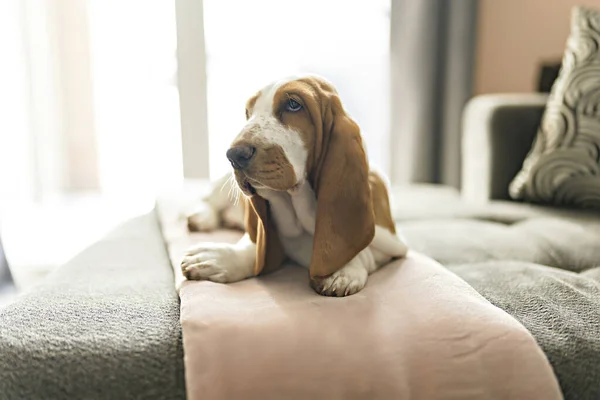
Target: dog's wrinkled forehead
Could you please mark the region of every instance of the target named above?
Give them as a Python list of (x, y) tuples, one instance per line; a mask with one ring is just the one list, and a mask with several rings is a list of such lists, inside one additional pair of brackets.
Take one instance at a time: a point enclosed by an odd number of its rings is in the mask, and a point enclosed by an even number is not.
[(254, 96), (249, 100), (247, 105), (248, 119), (257, 118), (263, 118), (274, 117), (274, 104), (275, 97), (278, 91), (285, 82), (283, 81), (272, 83), (264, 87)]
[(280, 97), (285, 94), (285, 87), (291, 83), (299, 80), (299, 77), (290, 77), (272, 82), (266, 85), (247, 101), (246, 107), (247, 119), (275, 117), (279, 103)]

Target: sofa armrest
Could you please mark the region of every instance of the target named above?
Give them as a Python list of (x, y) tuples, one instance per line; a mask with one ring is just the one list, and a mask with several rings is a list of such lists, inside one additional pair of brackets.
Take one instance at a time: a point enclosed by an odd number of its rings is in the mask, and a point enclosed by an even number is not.
[(185, 381), (178, 296), (173, 283), (173, 272), (155, 211), (127, 221), (53, 272), (31, 291), (22, 294), (9, 304), (0, 308), (0, 399), (46, 400), (51, 399), (127, 399), (186, 400)]
[(509, 199), (508, 186), (521, 167), (522, 163), (529, 151), (538, 128), (547, 100), (546, 94), (531, 93), (533, 94), (501, 94), (477, 96), (468, 103), (463, 114), (462, 161), (462, 197), (471, 202), (481, 203), (493, 199)]

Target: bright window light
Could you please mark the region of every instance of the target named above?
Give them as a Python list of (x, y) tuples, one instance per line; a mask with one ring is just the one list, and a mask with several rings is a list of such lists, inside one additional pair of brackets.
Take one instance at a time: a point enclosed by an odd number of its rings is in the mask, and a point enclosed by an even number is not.
[(244, 124), (244, 107), (246, 100), (265, 84), (274, 79), (298, 73), (314, 73), (324, 76), (336, 86), (348, 111), (361, 127), (371, 164), (384, 172), (388, 173), (387, 140), (389, 127), (388, 88), (389, 32), (389, 0), (362, 1), (358, 0), (308, 0), (300, 3), (275, 0), (230, 0), (204, 0), (207, 61), (210, 168), (211, 178), (215, 178), (229, 171), (229, 165), (225, 157), (225, 150)]
[(145, 0), (131, 0), (115, 2), (99, 0), (87, 0), (90, 23), (92, 71), (101, 186), (103, 194), (110, 197), (152, 199), (155, 194), (181, 183), (183, 176), (182, 168), (179, 102), (176, 84), (176, 33), (175, 8), (172, 2), (149, 2)]

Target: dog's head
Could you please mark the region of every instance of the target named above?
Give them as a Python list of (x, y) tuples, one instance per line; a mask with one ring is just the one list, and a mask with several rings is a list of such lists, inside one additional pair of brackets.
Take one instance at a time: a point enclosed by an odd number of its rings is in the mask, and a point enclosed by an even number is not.
[[(246, 105), (247, 122), (226, 153), (233, 167), (237, 183), (243, 193), (251, 198), (254, 205), (248, 216), (247, 229), (251, 235), (257, 226), (257, 217), (264, 229), (269, 230), (268, 204), (256, 196), (256, 189), (268, 189), (287, 192), (307, 179), (317, 196), (317, 218), (311, 266), (311, 276), (326, 276), (338, 270), (370, 243), (374, 234), (374, 222), (368, 178), (368, 166), (358, 126), (345, 112), (337, 92), (333, 86), (322, 78), (306, 77), (280, 81), (267, 86), (249, 99)], [(257, 266), (258, 272), (264, 268), (258, 261)]]

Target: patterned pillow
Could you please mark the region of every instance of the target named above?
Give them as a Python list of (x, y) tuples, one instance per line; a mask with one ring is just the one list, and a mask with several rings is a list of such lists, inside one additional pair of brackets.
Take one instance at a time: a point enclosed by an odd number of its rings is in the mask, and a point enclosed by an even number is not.
[(572, 12), (571, 30), (558, 79), (554, 83), (542, 121), (532, 148), (524, 162), (521, 170), (510, 184), (509, 193), (512, 198), (539, 203), (600, 209), (600, 11), (576, 6)]

